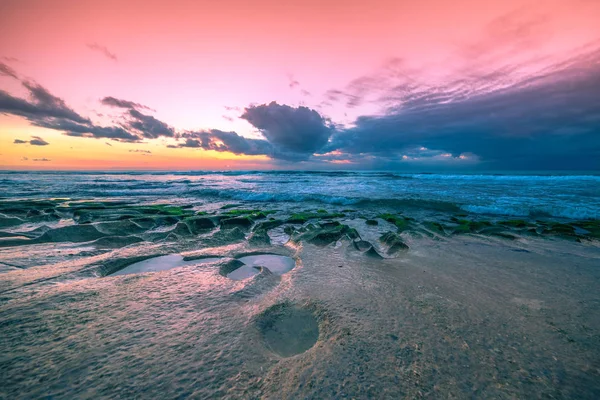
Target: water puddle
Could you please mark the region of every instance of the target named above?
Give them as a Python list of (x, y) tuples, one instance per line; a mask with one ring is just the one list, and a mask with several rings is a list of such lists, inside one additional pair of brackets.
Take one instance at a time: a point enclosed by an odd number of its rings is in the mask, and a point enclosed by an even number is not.
[(279, 227), (275, 228), (268, 231), (268, 235), (270, 239), (272, 245), (277, 246), (283, 246), (289, 241), (290, 237), (289, 235), (285, 233), (283, 225)]
[(290, 257), (270, 254), (264, 254), (260, 255), (252, 255), (239, 258), (238, 260), (246, 264), (227, 274), (227, 277), (234, 280), (241, 280), (249, 278), (260, 273), (261, 271), (261, 267), (269, 270), (273, 275), (282, 275), (293, 269), (296, 265), (294, 260)]
[(318, 323), (311, 311), (294, 305), (284, 304), (280, 304), (272, 307), (264, 312), (257, 320), (257, 326), (262, 336), (263, 342), (268, 349), (282, 357), (288, 357), (305, 352), (315, 344), (319, 336), (319, 330)]
[[(242, 280), (250, 278), (260, 273), (262, 268), (267, 268), (273, 275), (281, 275), (289, 271), (295, 267), (295, 262), (292, 258), (284, 256), (269, 254), (264, 254), (260, 255), (251, 255), (242, 257), (236, 260), (244, 264), (227, 274), (227, 277), (233, 280)], [(186, 261), (182, 255), (178, 254), (171, 254), (152, 258), (134, 263), (109, 275), (113, 276), (142, 273), (163, 271), (186, 266), (193, 266), (220, 261), (223, 258), (217, 257), (211, 257)]]
[(120, 270), (109, 275), (110, 276), (124, 275), (131, 274), (162, 271), (185, 266), (193, 266), (218, 261), (222, 258), (215, 257), (186, 261), (184, 259), (180, 254), (173, 254), (169, 255), (161, 256), (145, 260), (132, 264)]

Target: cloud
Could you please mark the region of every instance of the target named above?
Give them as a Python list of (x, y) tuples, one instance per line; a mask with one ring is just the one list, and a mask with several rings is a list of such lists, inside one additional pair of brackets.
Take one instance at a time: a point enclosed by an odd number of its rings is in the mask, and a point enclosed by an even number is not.
[(99, 52), (108, 58), (114, 61), (117, 61), (117, 56), (113, 53), (105, 46), (101, 45), (97, 43), (90, 43), (92, 44), (87, 44), (87, 47), (93, 51)]
[(496, 61), (501, 58), (509, 57), (514, 54), (522, 54), (543, 44), (551, 34), (550, 18), (534, 9), (526, 7), (522, 7), (496, 17), (485, 26), (483, 33), (478, 39), (461, 47), (460, 53), (471, 66), (476, 62), (485, 62)]
[(279, 158), (298, 159), (307, 158), (326, 144), (333, 131), (331, 124), (316, 111), (302, 106), (295, 108), (285, 105), (280, 105), (275, 102), (246, 108), (241, 118), (246, 120), (261, 132), (274, 149), (274, 154)]
[[(142, 104), (109, 96), (100, 100), (103, 105), (121, 109), (121, 119), (112, 126), (98, 126), (69, 107), (64, 101), (33, 81), (21, 80), (28, 94), (28, 98), (19, 98), (0, 90), (0, 112), (24, 117), (34, 125), (62, 131), (65, 135), (133, 142), (164, 137), (174, 139), (167, 148), (192, 148), (243, 155), (265, 155), (277, 163), (301, 162), (305, 165), (331, 165), (384, 169), (438, 166), (442, 168), (521, 169), (600, 169), (600, 145), (597, 128), (600, 124), (600, 97), (595, 93), (600, 84), (600, 52), (598, 43), (579, 48), (567, 60), (565, 54), (545, 56), (541, 58), (512, 58), (511, 54), (534, 48), (542, 43), (547, 32), (547, 21), (543, 15), (511, 13), (492, 21), (481, 38), (460, 48), (444, 76), (429, 80), (403, 58), (388, 59), (375, 73), (359, 77), (342, 88), (335, 88), (326, 92), (323, 103), (351, 109), (357, 117), (350, 126), (337, 125), (315, 110), (304, 106), (295, 107), (275, 102), (250, 105), (243, 110), (226, 106), (228, 120), (234, 112), (260, 132), (264, 138), (250, 139), (233, 132), (210, 129), (177, 133), (173, 127), (146, 112), (150, 108)], [(0, 74), (19, 80), (19, 75), (10, 67), (0, 64)], [(35, 136), (28, 140), (15, 139), (16, 144), (42, 145)], [(298, 82), (289, 75), (290, 88), (298, 87)], [(378, 111), (364, 111), (364, 105), (379, 107)], [(131, 150), (131, 153), (151, 154), (144, 150)]]
[(433, 150), (420, 146), (422, 147), (410, 148), (405, 149), (400, 160), (403, 163), (420, 164), (435, 165), (439, 165), (447, 167), (452, 165), (456, 166), (460, 165), (463, 166), (476, 164), (480, 162), (480, 157), (472, 153), (463, 153), (455, 155), (451, 153), (441, 150)]
[[(138, 142), (145, 138), (154, 139), (161, 137), (176, 138), (180, 141), (167, 147), (189, 147), (222, 152), (227, 151), (237, 154), (256, 155), (264, 155), (275, 159), (293, 161), (305, 160), (325, 144), (333, 132), (332, 124), (315, 111), (303, 106), (295, 108), (274, 102), (263, 105), (254, 105), (245, 109), (242, 118), (248, 121), (263, 133), (266, 139), (249, 139), (235, 133), (212, 129), (196, 132), (188, 132), (178, 135), (172, 127), (152, 116), (139, 111), (148, 107), (138, 103), (109, 96), (101, 99), (101, 103), (108, 106), (126, 109), (124, 121), (116, 126), (96, 126), (89, 118), (83, 117), (67, 106), (64, 100), (50, 93), (47, 89), (32, 81), (21, 81), (22, 85), (28, 90), (31, 100), (22, 99), (0, 90), (0, 112), (24, 117), (36, 126), (60, 131), (67, 136), (89, 138), (104, 138), (118, 141)], [(42, 142), (34, 138), (29, 144), (42, 145)], [(225, 107), (229, 111), (240, 111), (235, 107)]]
[(7, 76), (17, 79), (18, 79), (18, 75), (17, 75), (16, 71), (6, 64), (1, 62), (0, 63), (0, 75)]
[(288, 81), (289, 81), (288, 85), (290, 89), (294, 89), (296, 87), (300, 85), (299, 81), (296, 80), (293, 76), (294, 75), (289, 74), (288, 77)]
[(23, 81), (22, 84), (30, 92), (31, 101), (15, 97), (0, 89), (0, 113), (12, 114), (24, 117), (33, 122), (46, 118), (52, 118), (65, 119), (81, 123), (90, 123), (89, 119), (82, 117), (67, 106), (63, 100), (52, 95), (43, 87), (35, 83), (28, 81)]
[(169, 137), (175, 137), (175, 132), (173, 128), (152, 116), (144, 114), (134, 109), (130, 109), (129, 114), (131, 118), (127, 125), (130, 128), (139, 131), (145, 138), (154, 139), (162, 136)]
[(153, 139), (163, 136), (164, 137), (175, 137), (176, 135), (174, 129), (164, 122), (157, 119), (153, 116), (141, 113), (138, 108), (151, 110), (149, 107), (131, 101), (119, 99), (112, 97), (106, 97), (101, 100), (102, 104), (114, 107), (127, 109), (127, 114), (129, 118), (125, 125), (130, 130), (138, 131), (144, 138)]
[(147, 150), (136, 149), (134, 150), (129, 150), (130, 153), (142, 153), (142, 155), (151, 155), (151, 151)]
[(44, 146), (49, 145), (49, 143), (45, 141), (45, 140), (38, 136), (32, 136), (32, 139), (28, 141), (19, 139), (15, 139), (13, 143), (16, 144), (27, 144), (38, 146)]
[[(335, 105), (358, 110), (362, 107), (371, 106), (386, 108), (401, 104), (406, 105), (409, 97), (418, 100), (454, 100), (457, 96), (466, 97), (512, 86), (529, 77), (544, 73), (543, 68), (550, 64), (557, 64), (562, 60), (572, 56), (582, 49), (574, 49), (570, 55), (564, 52), (557, 54), (544, 53), (540, 50), (552, 33), (552, 22), (548, 16), (531, 7), (523, 7), (492, 19), (474, 40), (457, 46), (456, 51), (444, 60), (443, 70), (439, 65), (411, 65), (409, 60), (401, 58), (389, 58), (373, 73), (358, 77), (342, 88), (334, 88), (326, 91), (322, 105)], [(435, 77), (428, 75), (428, 71), (435, 71)]]
[(44, 146), (49, 145), (49, 143), (45, 141), (45, 140), (38, 136), (32, 136), (33, 139), (28, 142), (32, 145), (40, 146)]
[[(133, 142), (140, 141), (142, 138), (136, 134), (128, 131), (123, 127), (104, 127), (95, 125), (90, 119), (82, 116), (66, 105), (64, 100), (50, 93), (47, 89), (35, 82), (28, 80), (20, 80), (21, 85), (29, 92), (29, 99), (25, 99), (14, 96), (0, 89), (0, 114), (10, 114), (26, 118), (32, 125), (60, 131), (67, 136), (98, 138), (107, 138), (112, 140)], [(38, 146), (42, 142), (37, 142)]]
[(130, 101), (120, 99), (110, 96), (102, 98), (100, 102), (104, 105), (112, 107), (130, 109), (141, 109), (152, 110), (151, 108), (142, 104)]
[[(398, 92), (399, 102), (382, 116), (364, 116), (357, 119), (353, 128), (336, 132), (321, 152), (337, 150), (345, 153), (376, 155), (382, 163), (397, 165), (405, 154), (404, 161), (424, 161), (427, 157), (406, 155), (406, 150), (418, 146), (439, 150), (450, 155), (457, 162), (480, 160), (487, 168), (502, 169), (582, 169), (597, 170), (600, 166), (600, 145), (597, 128), (600, 124), (600, 99), (595, 88), (600, 87), (600, 50), (594, 50), (548, 68), (544, 74), (536, 74), (511, 85), (467, 91), (460, 81), (441, 86), (421, 88), (413, 91)], [(470, 85), (484, 86), (491, 84), (486, 77), (470, 81)], [(430, 156), (430, 161), (440, 161), (440, 154)]]
[(272, 155), (273, 151), (272, 145), (265, 140), (259, 139), (249, 139), (239, 135), (234, 132), (229, 132), (213, 129), (213, 130), (194, 132), (186, 132), (180, 136), (185, 140), (174, 147), (200, 148), (206, 150), (211, 150), (221, 152), (230, 152), (239, 155)]
[(45, 158), (34, 158), (36, 159), (32, 159), (32, 161), (37, 162), (49, 162), (52, 160)]
[(67, 136), (89, 138), (104, 138), (117, 141), (132, 142), (137, 142), (141, 140), (139, 136), (132, 133), (121, 127), (115, 126), (102, 127), (91, 124), (80, 124), (66, 120), (52, 120), (35, 123), (37, 124), (35, 125), (60, 131)]

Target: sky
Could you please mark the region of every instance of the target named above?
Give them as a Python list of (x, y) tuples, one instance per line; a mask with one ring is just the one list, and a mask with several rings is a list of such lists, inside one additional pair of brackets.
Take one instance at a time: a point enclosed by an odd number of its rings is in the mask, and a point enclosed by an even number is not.
[(382, 169), (416, 171), (448, 171), (549, 170), (600, 171), (600, 1), (592, 0), (427, 0), (417, 1), (392, 0), (310, 0), (132, 1), (0, 0), (0, 169), (150, 170), (253, 169)]

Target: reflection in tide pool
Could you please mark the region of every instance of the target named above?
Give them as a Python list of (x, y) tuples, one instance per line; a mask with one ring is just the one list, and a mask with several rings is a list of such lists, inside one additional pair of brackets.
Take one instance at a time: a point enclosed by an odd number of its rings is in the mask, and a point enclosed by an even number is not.
[(267, 268), (272, 273), (276, 275), (282, 275), (292, 270), (295, 266), (295, 262), (292, 258), (284, 256), (268, 254), (264, 254), (260, 255), (252, 255), (239, 258), (240, 261), (246, 264), (228, 274), (227, 277), (234, 280), (241, 280), (249, 278), (261, 272), (260, 267)]
[(183, 256), (176, 254), (172, 254), (170, 255), (161, 256), (134, 263), (110, 275), (112, 276), (141, 273), (162, 271), (185, 266), (191, 266), (218, 261), (220, 260), (220, 258), (214, 257), (188, 261), (184, 260)]

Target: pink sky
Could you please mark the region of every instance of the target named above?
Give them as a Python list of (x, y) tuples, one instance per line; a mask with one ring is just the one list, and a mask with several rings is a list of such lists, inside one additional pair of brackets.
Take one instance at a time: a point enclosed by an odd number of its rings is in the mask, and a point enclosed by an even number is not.
[[(235, 132), (248, 137), (260, 137), (260, 133), (246, 121), (238, 118), (245, 106), (275, 101), (292, 106), (305, 105), (338, 123), (351, 124), (356, 116), (382, 112), (382, 102), (365, 102), (356, 108), (340, 102), (332, 105), (323, 104), (330, 89), (346, 90), (352, 81), (363, 76), (388, 76), (385, 69), (400, 65), (402, 73), (409, 71), (412, 79), (435, 84), (444, 84), (469, 71), (522, 61), (528, 61), (514, 76), (525, 76), (550, 63), (546, 58), (536, 64), (528, 62), (537, 56), (552, 56), (552, 62), (566, 58), (581, 46), (600, 39), (600, 2), (567, 0), (444, 1), (289, 1), (53, 1), (0, 1), (0, 56), (5, 64), (45, 87), (79, 113), (105, 125), (111, 124), (118, 113), (100, 104), (99, 99), (109, 96), (141, 103), (155, 110), (152, 115), (179, 130), (215, 128)], [(101, 160), (117, 160), (124, 165), (134, 167), (149, 162), (141, 157), (128, 160), (116, 151), (128, 149), (126, 144), (105, 145), (105, 140), (74, 138), (58, 138), (63, 147), (34, 149), (52, 157), (54, 167), (74, 168), (82, 161), (65, 152), (68, 147), (87, 149)], [(22, 167), (23, 147), (9, 146), (15, 138), (28, 134), (54, 138), (61, 133), (40, 128), (27, 129), (28, 123), (17, 117), (0, 115), (1, 167)], [(148, 146), (161, 154), (157, 167), (186, 167), (198, 161), (199, 168), (225, 156), (201, 151), (190, 151), (179, 158), (177, 150), (164, 150), (164, 139), (147, 142)], [(17, 81), (0, 76), (0, 88), (23, 98), (26, 94)], [(382, 77), (383, 85), (394, 84)], [(400, 58), (401, 63), (389, 63)]]

